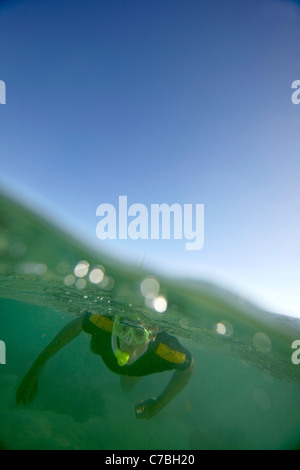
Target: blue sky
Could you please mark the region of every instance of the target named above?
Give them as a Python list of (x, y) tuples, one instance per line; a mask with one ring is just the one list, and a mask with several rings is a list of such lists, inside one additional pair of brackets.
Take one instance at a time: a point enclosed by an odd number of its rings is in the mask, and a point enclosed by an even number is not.
[[(38, 200), (41, 207), (94, 244), (123, 259), (144, 260), (144, 264), (173, 274), (207, 277), (246, 295), (264, 307), (285, 313), (300, 315), (299, 281), (300, 197), (299, 181), (300, 169), (300, 106), (291, 104), (292, 82), (300, 79), (300, 9), (298, 2), (274, 0), (211, 0), (207, 2), (196, 0), (42, 0), (0, 3), (0, 79), (5, 81), (7, 89), (7, 104), (0, 107), (0, 175), (2, 182), (32, 200)], [(101, 245), (96, 236), (96, 207), (102, 203), (117, 204), (119, 195), (127, 195), (129, 203), (205, 204), (205, 247), (199, 252), (184, 251), (184, 241), (111, 241)]]

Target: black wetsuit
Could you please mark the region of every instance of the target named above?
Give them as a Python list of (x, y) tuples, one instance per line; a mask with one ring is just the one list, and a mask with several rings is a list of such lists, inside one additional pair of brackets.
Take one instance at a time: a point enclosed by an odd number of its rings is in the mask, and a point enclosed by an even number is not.
[(154, 342), (150, 342), (147, 350), (142, 356), (131, 365), (119, 366), (111, 345), (111, 337), (113, 326), (113, 318), (88, 312), (83, 319), (83, 331), (92, 335), (91, 344), (91, 348), (93, 352), (100, 355), (108, 368), (112, 371), (120, 375), (132, 376), (135, 377), (148, 375), (153, 373), (176, 369), (179, 370), (185, 370), (190, 366), (192, 357), (189, 351), (181, 345), (175, 337), (163, 332), (159, 332)]

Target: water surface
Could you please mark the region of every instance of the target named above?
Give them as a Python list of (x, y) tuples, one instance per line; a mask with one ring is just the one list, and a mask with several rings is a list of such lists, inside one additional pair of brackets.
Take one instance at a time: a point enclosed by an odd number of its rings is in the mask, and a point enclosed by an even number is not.
[[(0, 199), (0, 339), (6, 342), (7, 365), (0, 365), (0, 447), (10, 449), (145, 449), (160, 450), (296, 448), (300, 439), (299, 394), (300, 368), (291, 363), (291, 343), (300, 337), (300, 320), (263, 311), (247, 299), (208, 282), (189, 279), (169, 279), (135, 266), (126, 266), (86, 246), (21, 204), (2, 195)], [(148, 322), (176, 336), (194, 355), (196, 366), (191, 382), (178, 397), (150, 421), (136, 420), (134, 406), (137, 400), (159, 394), (172, 375), (168, 372), (143, 378), (134, 390), (126, 393), (121, 389), (118, 376), (107, 370), (100, 358), (92, 354), (89, 347), (89, 337), (84, 333), (49, 361), (40, 379), (38, 394), (32, 403), (23, 407), (15, 404), (16, 388), (36, 357), (66, 323), (85, 310), (106, 314), (116, 314), (131, 318), (147, 318)], [(153, 306), (150, 293), (141, 288), (149, 277), (155, 280), (155, 297), (167, 302), (167, 309)]]

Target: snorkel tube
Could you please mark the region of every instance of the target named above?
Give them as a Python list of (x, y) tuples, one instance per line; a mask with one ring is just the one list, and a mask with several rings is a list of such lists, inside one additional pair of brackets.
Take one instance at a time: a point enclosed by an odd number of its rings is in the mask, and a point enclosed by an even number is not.
[(130, 355), (129, 353), (125, 351), (121, 351), (121, 350), (117, 348), (114, 352), (114, 354), (116, 357), (118, 361), (118, 365), (122, 367), (126, 365), (130, 357)]
[(113, 331), (112, 330), (111, 343), (113, 352), (118, 361), (118, 365), (122, 367), (126, 365), (130, 358), (130, 354), (126, 351), (121, 351), (118, 346), (118, 338), (115, 333), (115, 325), (117, 325), (119, 321), (120, 317), (117, 315), (115, 319)]

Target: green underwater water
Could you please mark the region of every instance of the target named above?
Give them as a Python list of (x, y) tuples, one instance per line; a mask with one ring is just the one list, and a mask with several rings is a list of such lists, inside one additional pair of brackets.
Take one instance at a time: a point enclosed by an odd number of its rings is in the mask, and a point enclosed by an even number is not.
[[(107, 450), (140, 449), (163, 450), (230, 449), (278, 449), (297, 448), (300, 441), (300, 367), (291, 363), (291, 343), (300, 337), (300, 322), (296, 319), (265, 312), (242, 297), (207, 282), (183, 279), (167, 279), (138, 267), (125, 266), (81, 244), (41, 217), (3, 194), (0, 198), (0, 339), (6, 344), (6, 364), (0, 364), (0, 449), (102, 449)], [(173, 373), (167, 372), (144, 377), (133, 390), (126, 392), (121, 388), (119, 377), (107, 369), (100, 358), (91, 353), (88, 334), (82, 334), (49, 361), (40, 379), (38, 394), (31, 403), (25, 406), (15, 405), (15, 394), (18, 385), (36, 357), (66, 323), (85, 310), (103, 314), (112, 313), (131, 318), (142, 318), (175, 336), (191, 351), (195, 360), (195, 372), (189, 384), (170, 404), (151, 420), (137, 420), (133, 409), (136, 401), (160, 394)], [(162, 314), (146, 306), (140, 287), (146, 276), (154, 276), (159, 281), (160, 293), (168, 300), (168, 309)], [(75, 266), (83, 259), (89, 262), (89, 272), (99, 264), (106, 276), (100, 284), (91, 283), (87, 274), (79, 284), (73, 276)], [(226, 328), (226, 334), (218, 334), (217, 323)]]

